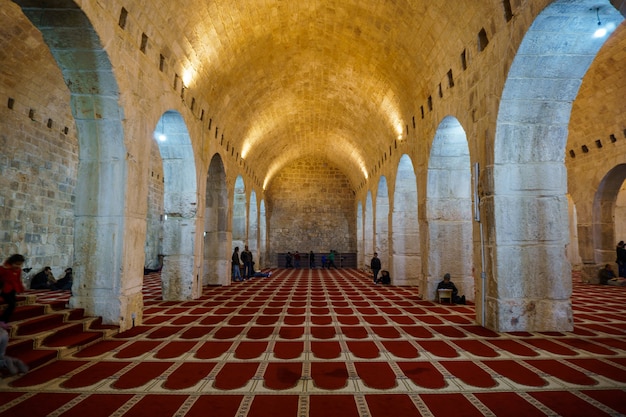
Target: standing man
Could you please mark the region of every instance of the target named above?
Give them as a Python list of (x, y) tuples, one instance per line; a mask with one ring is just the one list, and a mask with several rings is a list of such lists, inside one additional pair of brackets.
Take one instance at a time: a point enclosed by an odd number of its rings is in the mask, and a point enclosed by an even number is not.
[(232, 255), (232, 269), (233, 281), (238, 282), (242, 281), (241, 273), (240, 268), (239, 247), (235, 247), (234, 251)]
[(381, 262), (379, 258), (378, 259), (378, 254), (375, 252), (372, 258), (370, 263), (370, 267), (373, 273), (373, 282), (377, 284), (377, 278), (379, 273), (381, 269)]
[(250, 279), (254, 275), (253, 266), (253, 258), (252, 254), (247, 245), (246, 244), (244, 250), (241, 254), (241, 261), (243, 264), (243, 279)]
[(617, 245), (616, 250), (616, 255), (617, 257), (616, 262), (618, 265), (618, 277), (626, 277), (626, 245), (624, 241), (620, 241)]

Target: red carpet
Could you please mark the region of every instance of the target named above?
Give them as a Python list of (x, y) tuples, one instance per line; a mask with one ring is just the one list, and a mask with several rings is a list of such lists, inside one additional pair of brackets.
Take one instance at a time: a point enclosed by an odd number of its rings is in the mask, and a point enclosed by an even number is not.
[(142, 362), (133, 368), (123, 374), (113, 383), (113, 387), (119, 389), (126, 389), (137, 388), (152, 381), (166, 371), (170, 367), (171, 363), (163, 362)]
[(182, 364), (173, 372), (168, 376), (163, 386), (167, 389), (174, 390), (180, 390), (190, 388), (199, 383), (204, 377), (205, 379), (215, 367), (215, 363), (207, 362), (187, 362)]
[[(223, 287), (206, 287), (200, 299), (182, 302), (161, 301), (159, 274), (144, 280), (144, 324), (100, 341), (62, 351), (63, 358), (35, 368), (24, 376), (5, 376), (0, 382), (0, 417), (79, 416), (305, 417), (504, 416), (575, 416), (626, 415), (626, 289), (574, 284), (575, 331), (571, 332), (528, 332), (496, 333), (475, 324), (474, 306), (439, 304), (421, 299), (415, 287), (374, 287), (369, 276), (357, 270), (277, 270), (270, 278), (256, 279)], [(27, 354), (27, 333), (53, 344), (73, 345), (81, 333), (75, 323), (60, 323), (67, 330), (53, 337), (46, 329), (59, 319), (40, 317), (42, 308), (30, 308), (21, 313), (23, 326), (10, 347), (10, 352)], [(41, 296), (62, 311), (70, 294), (55, 295), (43, 291)], [(58, 353), (35, 346), (28, 355)], [(83, 316), (80, 310), (69, 314), (70, 320)]]

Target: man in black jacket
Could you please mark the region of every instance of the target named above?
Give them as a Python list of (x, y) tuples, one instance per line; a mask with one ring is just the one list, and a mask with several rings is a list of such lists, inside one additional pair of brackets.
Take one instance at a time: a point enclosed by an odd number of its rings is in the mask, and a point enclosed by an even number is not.
[(370, 267), (373, 273), (373, 282), (377, 284), (377, 278), (379, 273), (381, 269), (381, 262), (379, 258), (377, 253), (374, 253), (374, 255), (370, 263)]

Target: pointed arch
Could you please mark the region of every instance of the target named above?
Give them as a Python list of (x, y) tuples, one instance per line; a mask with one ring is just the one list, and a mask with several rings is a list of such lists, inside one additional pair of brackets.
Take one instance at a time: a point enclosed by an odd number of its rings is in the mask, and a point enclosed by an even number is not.
[(357, 203), (357, 216), (356, 214), (357, 224), (356, 230), (357, 236), (357, 267), (361, 267), (365, 264), (364, 241), (364, 219), (362, 202), (359, 200)]
[(232, 248), (239, 247), (241, 252), (246, 244), (247, 236), (247, 219), (246, 215), (247, 211), (246, 202), (246, 193), (244, 179), (239, 175), (236, 179), (234, 189), (232, 223)]
[(375, 252), (377, 252), (381, 262), (383, 271), (390, 268), (389, 233), (389, 198), (387, 180), (385, 176), (381, 176), (379, 180), (376, 196), (375, 223)]
[(228, 194), (224, 164), (220, 155), (216, 153), (212, 158), (208, 169), (205, 196), (203, 271), (203, 285), (228, 285), (230, 281), (230, 235), (228, 231)]
[(185, 300), (199, 297), (201, 290), (200, 278), (195, 270), (195, 242), (197, 219), (197, 188), (195, 162), (191, 140), (185, 122), (180, 114), (176, 111), (171, 110), (164, 113), (157, 124), (154, 134), (158, 144), (163, 165), (164, 185), (164, 211), (163, 254), (165, 258), (161, 275), (163, 295), (164, 300)]
[[(624, 18), (605, 0), (584, 0), (576, 2), (557, 0), (545, 8), (536, 18), (524, 37), (509, 71), (499, 106), (494, 147), (493, 190), (481, 205), (495, 214), (488, 252), (493, 256), (487, 269), (493, 275), (487, 279), (487, 326), (500, 331), (569, 331), (573, 329), (571, 294), (571, 268), (565, 254), (569, 239), (567, 192), (567, 176), (564, 163), (565, 148), (571, 107), (586, 72), (606, 38), (593, 36), (598, 26), (594, 15), (599, 3), (605, 3), (603, 21), (616, 27)], [(593, 237), (581, 235), (581, 239)]]
[[(40, 31), (62, 73), (70, 93), (70, 106), (76, 125), (79, 147), (79, 153), (74, 220), (74, 282), (70, 305), (74, 308), (84, 308), (88, 315), (102, 316), (105, 323), (119, 324), (123, 330), (131, 325), (131, 313), (140, 314), (143, 306), (140, 282), (122, 279), (125, 266), (132, 264), (125, 257), (141, 256), (141, 248), (132, 253), (125, 253), (123, 241), (129, 217), (125, 212), (128, 177), (127, 154), (122, 120), (124, 112), (119, 103), (120, 91), (108, 56), (97, 33), (88, 18), (75, 2), (17, 2), (25, 15)], [(93, 242), (86, 246), (85, 241)]]
[(472, 274), (473, 256), (471, 181), (471, 170), (469, 150), (465, 131), (456, 118), (448, 115), (438, 126), (431, 149), (428, 169), (426, 206), (429, 235), (428, 273), (423, 288), (428, 299), (435, 299), (435, 291), (437, 284), (445, 273), (450, 273), (459, 290), (459, 295), (465, 295), (469, 300), (474, 300), (474, 283)]
[(365, 206), (364, 217), (364, 246), (365, 264), (369, 267), (370, 262), (369, 262), (372, 257), (374, 252), (375, 242), (375, 237), (374, 208), (372, 195), (370, 190), (367, 193)]
[(264, 199), (260, 201), (259, 216), (259, 239), (258, 262), (258, 268), (264, 268), (269, 266), (268, 257), (269, 250), (268, 246), (267, 235), (267, 221), (266, 214), (265, 201)]
[[(258, 264), (258, 245), (259, 233), (258, 212), (256, 194), (253, 189), (250, 194), (249, 213), (248, 229), (247, 238), (247, 242), (249, 249), (253, 255), (254, 262)], [(255, 265), (256, 268), (259, 265)]]
[(391, 276), (395, 285), (419, 285), (420, 281), (422, 266), (420, 251), (420, 245), (418, 209), (417, 180), (411, 158), (405, 154), (399, 160), (394, 190), (391, 239), (392, 245), (392, 268)]

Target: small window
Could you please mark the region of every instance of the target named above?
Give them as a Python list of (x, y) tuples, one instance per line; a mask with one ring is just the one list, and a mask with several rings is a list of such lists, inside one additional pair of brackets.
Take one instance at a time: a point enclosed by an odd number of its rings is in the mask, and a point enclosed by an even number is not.
[(144, 33), (142, 33), (142, 38), (141, 40), (140, 51), (145, 54), (147, 46), (148, 42), (148, 36)]
[(160, 72), (162, 72), (164, 71), (165, 57), (161, 54), (160, 53), (159, 60), (159, 68)]
[(484, 28), (482, 28), (479, 33), (478, 36), (478, 51), (481, 52), (486, 48), (489, 42), (487, 35), (487, 34)]
[(118, 23), (120, 27), (120, 28), (125, 29), (126, 24), (127, 20), (128, 12), (125, 8), (122, 7), (120, 14)]
[(503, 5), (505, 18), (508, 23), (512, 18), (513, 16), (512, 8), (511, 7), (510, 0), (503, 0)]

